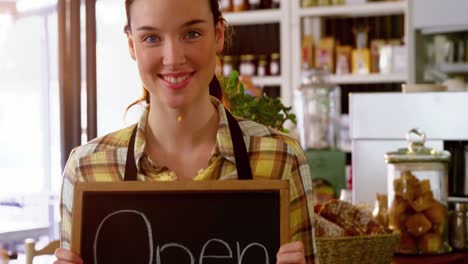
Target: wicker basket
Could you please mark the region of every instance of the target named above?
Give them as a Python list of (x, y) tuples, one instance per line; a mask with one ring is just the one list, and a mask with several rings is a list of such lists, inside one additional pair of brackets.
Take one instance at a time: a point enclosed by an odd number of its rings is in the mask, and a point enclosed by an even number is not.
[(396, 244), (399, 240), (399, 233), (394, 233), (392, 234), (365, 236), (337, 237), (324, 237), (316, 238), (317, 254), (315, 257), (315, 264), (322, 264), (391, 264)]

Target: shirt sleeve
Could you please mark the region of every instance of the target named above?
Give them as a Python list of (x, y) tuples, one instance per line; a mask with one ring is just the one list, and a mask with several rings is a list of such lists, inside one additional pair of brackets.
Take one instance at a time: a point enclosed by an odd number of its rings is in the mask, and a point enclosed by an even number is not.
[(60, 227), (60, 231), (61, 247), (65, 249), (71, 249), (71, 231), (72, 227), (71, 225), (72, 213), (73, 199), (74, 185), (76, 181), (77, 177), (77, 168), (76, 153), (73, 149), (65, 166), (62, 179), (62, 184), (60, 200), (61, 222)]
[(290, 226), (291, 236), (293, 241), (302, 241), (304, 245), (306, 260), (307, 263), (312, 263), (314, 252), (314, 240), (313, 221), (314, 217), (312, 189), (312, 182), (309, 164), (307, 159), (302, 149), (298, 143), (295, 141), (288, 144), (292, 149), (295, 155), (289, 176), (290, 188)]

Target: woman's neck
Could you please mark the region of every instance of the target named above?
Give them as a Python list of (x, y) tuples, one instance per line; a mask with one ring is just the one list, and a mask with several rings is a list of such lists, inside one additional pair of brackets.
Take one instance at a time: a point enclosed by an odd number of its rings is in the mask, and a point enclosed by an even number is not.
[(158, 107), (155, 103), (151, 105), (147, 123), (146, 139), (149, 147), (161, 147), (170, 152), (190, 151), (192, 149), (209, 142), (215, 142), (219, 119), (217, 110), (213, 104), (210, 102), (192, 106), (185, 109), (171, 109)]

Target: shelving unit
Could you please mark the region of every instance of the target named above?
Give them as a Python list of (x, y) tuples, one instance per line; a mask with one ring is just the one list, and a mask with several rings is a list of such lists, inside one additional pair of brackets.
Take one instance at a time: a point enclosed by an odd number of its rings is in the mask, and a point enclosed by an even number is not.
[(282, 14), (281, 9), (272, 9), (270, 10), (247, 11), (243, 12), (228, 12), (223, 14), (225, 18), (229, 25), (250, 25), (254, 24), (275, 23), (282, 23)]
[[(300, 74), (301, 70), (301, 56), (302, 20), (309, 17), (312, 22), (313, 36), (314, 40), (320, 39), (322, 32), (322, 21), (327, 18), (334, 17), (365, 17), (395, 15), (405, 15), (405, 38), (408, 42), (407, 33), (409, 20), (407, 16), (408, 8), (408, 1), (378, 2), (371, 2), (363, 4), (331, 6), (305, 7), (300, 7), (300, 1), (294, 0), (291, 7), (292, 31), (291, 36), (293, 49), (291, 50), (293, 80), (292, 85), (294, 89), (300, 86), (301, 78)], [(331, 81), (339, 85), (356, 84), (401, 83), (410, 81), (409, 70), (407, 73), (377, 74), (359, 75), (355, 74), (335, 75), (331, 75)], [(412, 65), (408, 59), (408, 65)]]
[(388, 83), (404, 83), (407, 79), (407, 74), (401, 73), (394, 73), (390, 74), (369, 74), (363, 75), (357, 74), (335, 75), (330, 76), (333, 83), (344, 84), (365, 84)]
[(406, 3), (402, 1), (397, 1), (395, 2), (378, 2), (362, 4), (350, 5), (329, 6), (325, 6), (300, 8), (299, 13), (299, 17), (317, 17), (328, 16), (326, 17), (335, 16), (345, 16), (356, 17), (388, 15), (401, 14), (405, 12), (406, 8)]
[[(253, 77), (252, 82), (258, 86), (279, 86), (282, 100), (288, 105), (290, 105), (291, 99), (290, 99), (292, 83), (291, 66), (291, 61), (290, 57), (291, 53), (291, 36), (290, 32), (291, 10), (291, 0), (286, 1), (281, 1), (281, 5), (279, 9), (260, 10), (239, 12), (228, 12), (223, 14), (229, 26), (238, 26), (253, 25), (277, 23), (280, 25), (280, 37), (279, 41), (280, 45), (281, 63), (281, 75), (279, 76)], [(239, 40), (242, 41), (265, 41), (261, 39), (249, 39), (247, 40)]]
[(282, 82), (282, 77), (280, 76), (266, 76), (264, 77), (254, 77), (252, 78), (252, 82), (257, 86), (281, 86)]
[(443, 72), (449, 74), (464, 73), (464, 74), (468, 73), (468, 63), (455, 63), (451, 64), (443, 64), (439, 65), (438, 69)]

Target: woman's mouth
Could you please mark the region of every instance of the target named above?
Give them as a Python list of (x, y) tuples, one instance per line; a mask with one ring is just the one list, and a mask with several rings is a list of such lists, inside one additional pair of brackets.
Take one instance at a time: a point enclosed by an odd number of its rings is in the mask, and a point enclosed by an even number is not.
[(159, 76), (163, 82), (168, 88), (176, 90), (184, 88), (190, 81), (191, 80), (194, 73), (193, 72), (189, 73), (185, 72), (186, 73), (179, 73), (163, 74), (159, 75)]

